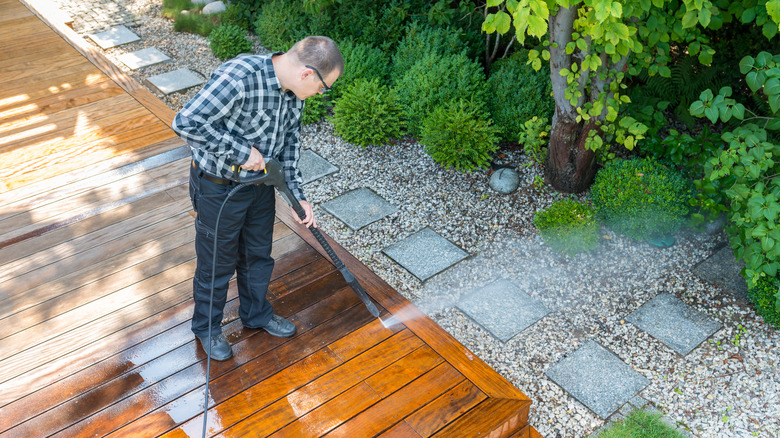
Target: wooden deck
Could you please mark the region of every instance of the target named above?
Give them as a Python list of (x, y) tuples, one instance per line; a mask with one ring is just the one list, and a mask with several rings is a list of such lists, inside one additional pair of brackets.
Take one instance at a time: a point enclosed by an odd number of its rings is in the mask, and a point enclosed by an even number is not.
[[(56, 33), (16, 0), (0, 0), (0, 155), (3, 171), (0, 203), (0, 435), (19, 437), (48, 436), (201, 436), (206, 357), (191, 332), (191, 276), (195, 265), (193, 216), (187, 195), (188, 151), (167, 127), (172, 113), (54, 22)], [(236, 283), (231, 284), (222, 328), (235, 353), (227, 362), (212, 362), (209, 398), (208, 434), (221, 436), (470, 437), (538, 437), (527, 423), (530, 400), (337, 244), (334, 248), (386, 315), (392, 314), (400, 323), (387, 327), (371, 316), (305, 228), (294, 222), (280, 203), (274, 237), (275, 264), (269, 296), (277, 313), (289, 318), (299, 327), (295, 338), (283, 339), (243, 327), (238, 319)]]

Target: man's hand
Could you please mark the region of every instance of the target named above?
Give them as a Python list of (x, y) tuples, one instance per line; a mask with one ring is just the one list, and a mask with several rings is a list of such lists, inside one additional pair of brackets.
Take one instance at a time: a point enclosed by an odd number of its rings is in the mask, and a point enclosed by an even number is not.
[(304, 210), (306, 214), (306, 216), (303, 220), (299, 219), (297, 214), (293, 209), (292, 216), (296, 219), (298, 223), (304, 224), (306, 227), (310, 227), (317, 228), (316, 220), (314, 216), (312, 206), (306, 201), (299, 201)]
[(265, 161), (260, 152), (252, 146), (250, 155), (246, 162), (240, 166), (245, 170), (254, 171), (260, 171), (265, 169)]

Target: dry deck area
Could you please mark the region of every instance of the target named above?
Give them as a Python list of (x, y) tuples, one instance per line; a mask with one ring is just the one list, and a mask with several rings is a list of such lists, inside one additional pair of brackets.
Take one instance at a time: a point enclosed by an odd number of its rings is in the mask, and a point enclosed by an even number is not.
[[(50, 29), (18, 0), (0, 0), (0, 161), (3, 171), (0, 199), (0, 436), (201, 436), (206, 358), (188, 326), (191, 313), (191, 276), (195, 266), (193, 217), (187, 194), (188, 151), (168, 128), (172, 113), (57, 22)], [(238, 319), (235, 282), (231, 286), (222, 329), (234, 349), (233, 359), (212, 363), (209, 391), (209, 435), (240, 436), (530, 437), (538, 434), (527, 423), (530, 400), (409, 303), (356, 259), (334, 244), (339, 254), (387, 317), (392, 313), (400, 323), (386, 327), (371, 316), (306, 230), (295, 223), (280, 204), (275, 230), (274, 269), (269, 296), (277, 313), (289, 318), (299, 327), (295, 338), (277, 339), (260, 330), (244, 329)]]

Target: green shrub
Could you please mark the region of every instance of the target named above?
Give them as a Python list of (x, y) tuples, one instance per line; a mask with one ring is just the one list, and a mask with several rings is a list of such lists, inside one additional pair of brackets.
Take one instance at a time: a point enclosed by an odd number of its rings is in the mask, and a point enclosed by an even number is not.
[(767, 323), (772, 325), (780, 330), (780, 310), (776, 303), (780, 303), (780, 299), (776, 298), (780, 295), (780, 279), (764, 276), (759, 278), (756, 285), (748, 289), (748, 297), (753, 304), (757, 313), (762, 316)]
[(599, 219), (615, 231), (637, 240), (645, 240), (672, 235), (682, 226), (689, 210), (688, 203), (692, 193), (690, 183), (678, 172), (651, 158), (643, 159), (617, 159), (608, 163), (597, 174), (591, 189), (591, 197)]
[(329, 106), (324, 94), (315, 94), (315, 95), (306, 99), (301, 121), (302, 125), (306, 125), (319, 122), (326, 114)]
[(404, 36), (393, 55), (393, 76), (396, 80), (404, 75), (417, 61), (430, 54), (439, 55), (454, 55), (465, 53), (465, 46), (458, 37), (457, 31), (440, 27), (436, 28), (413, 22), (407, 28)]
[(358, 79), (344, 91), (343, 96), (335, 102), (333, 121), (335, 132), (348, 141), (365, 147), (371, 144), (378, 145), (385, 143), (390, 139), (400, 137), (403, 124), (401, 107), (395, 93), (388, 87), (379, 83), (378, 79)]
[(252, 45), (251, 41), (247, 39), (247, 32), (240, 27), (234, 24), (228, 25), (221, 25), (215, 28), (211, 33), (208, 38), (211, 50), (217, 58), (224, 60), (236, 57), (242, 53), (249, 53), (252, 49)]
[(226, 9), (222, 16), (221, 24), (230, 25), (230, 24), (238, 26), (247, 31), (252, 31), (252, 15), (251, 11), (245, 8), (242, 3), (231, 3)]
[(213, 29), (218, 25), (219, 19), (219, 15), (204, 15), (196, 13), (184, 14), (175, 14), (173, 28), (175, 32), (186, 32), (205, 36), (209, 36)]
[(341, 96), (342, 92), (355, 82), (358, 79), (365, 79), (370, 80), (375, 78), (379, 80), (380, 85), (385, 85), (387, 82), (389, 60), (383, 51), (366, 44), (347, 41), (339, 44), (339, 49), (344, 59), (345, 67), (343, 74), (335, 83), (329, 94), (335, 99)]
[(535, 116), (543, 118), (551, 119), (555, 108), (552, 92), (549, 67), (545, 65), (537, 72), (531, 66), (526, 64), (527, 56), (525, 50), (509, 57), (497, 60), (491, 67), (490, 75), (487, 81), (487, 91), (490, 97), (488, 101), (488, 109), (496, 125), (501, 127), (501, 138), (505, 141), (515, 141), (517, 133), (523, 131), (523, 123)]
[(422, 14), (426, 5), (426, 0), (340, 0), (338, 2), (329, 0), (330, 5), (324, 9), (316, 12), (329, 15), (331, 24), (326, 33), (321, 33), (329, 36), (337, 41), (350, 40), (379, 48), (387, 53), (392, 53), (403, 35), (404, 30), (410, 18)]
[(255, 18), (254, 25), (255, 33), (263, 46), (273, 51), (287, 51), (296, 42), (306, 36), (306, 23), (302, 5), (300, 0), (273, 0), (262, 5)]
[(470, 60), (463, 54), (446, 56), (429, 54), (415, 63), (400, 79), (396, 84), (400, 99), (404, 109), (410, 132), (414, 135), (419, 136), (423, 121), (434, 109), (441, 108), (453, 99), (462, 99), (470, 101), (474, 109), (481, 112), (486, 107), (486, 93), (484, 75), (479, 64)]
[(546, 146), (549, 141), (549, 134), (551, 130), (551, 126), (548, 118), (534, 116), (523, 124), (523, 128), (518, 136), (518, 142), (523, 145), (524, 153), (532, 160), (524, 166), (529, 167), (535, 164), (543, 166), (546, 160), (547, 150)]
[(554, 251), (572, 256), (581, 252), (589, 252), (598, 245), (599, 237), (599, 225), (596, 219), (594, 208), (588, 204), (569, 199), (561, 199), (553, 202), (551, 206), (534, 214), (534, 223), (543, 239)]
[(454, 166), (457, 170), (468, 171), (486, 167), (497, 149), (497, 130), (486, 117), (485, 113), (472, 103), (459, 99), (436, 107), (424, 120), (422, 126), (420, 143), (426, 146), (426, 151), (437, 162), (447, 167)]
[(631, 438), (635, 437), (648, 438), (685, 438), (681, 433), (661, 420), (662, 414), (638, 409), (631, 412), (626, 417), (599, 431), (598, 435), (592, 435), (591, 438)]

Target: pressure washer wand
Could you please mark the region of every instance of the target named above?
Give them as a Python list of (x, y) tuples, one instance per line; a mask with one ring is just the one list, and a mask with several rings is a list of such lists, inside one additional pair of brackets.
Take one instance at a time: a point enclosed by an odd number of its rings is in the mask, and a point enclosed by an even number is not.
[[(245, 178), (238, 178), (238, 182), (242, 184), (262, 184), (274, 186), (293, 209), (300, 219), (305, 219), (306, 215), (305, 211), (299, 202), (292, 194), (284, 179), (282, 166), (277, 160), (270, 158), (264, 163), (266, 164), (265, 173)], [(370, 313), (375, 317), (379, 318), (380, 314), (378, 309), (369, 297), (366, 291), (336, 254), (333, 249), (318, 229), (313, 226), (307, 227), (328, 255), (336, 267), (341, 273), (348, 284), (363, 302)]]

